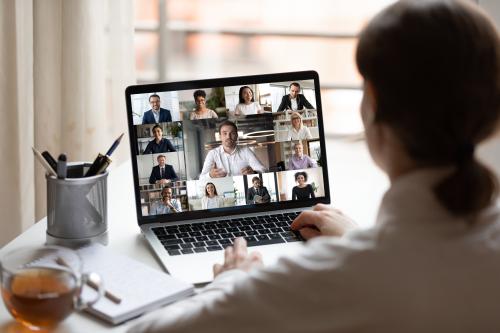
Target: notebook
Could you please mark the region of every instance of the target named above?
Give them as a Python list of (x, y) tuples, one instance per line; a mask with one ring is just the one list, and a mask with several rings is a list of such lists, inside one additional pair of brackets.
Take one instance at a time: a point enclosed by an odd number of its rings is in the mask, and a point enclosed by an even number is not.
[[(77, 249), (84, 263), (84, 272), (97, 272), (103, 280), (105, 289), (120, 298), (122, 302), (118, 304), (103, 296), (97, 303), (86, 309), (86, 311), (112, 324), (118, 324), (144, 313), (186, 297), (194, 293), (193, 285), (181, 281), (128, 257), (113, 252), (109, 249), (99, 244), (95, 244)], [(93, 299), (95, 292), (91, 287), (84, 287), (82, 297), (86, 299)]]
[(212, 265), (223, 262), (224, 248), (231, 245), (236, 237), (244, 237), (251, 249), (263, 253), (264, 264), (270, 264), (282, 257), (299, 251), (302, 245), (302, 237), (290, 230), (290, 224), (297, 215), (317, 203), (330, 203), (330, 195), (319, 80), (318, 74), (313, 71), (294, 72), (129, 86), (126, 90), (127, 114), (135, 194), (137, 222), (153, 252), (172, 276), (191, 283), (204, 283), (213, 279)]

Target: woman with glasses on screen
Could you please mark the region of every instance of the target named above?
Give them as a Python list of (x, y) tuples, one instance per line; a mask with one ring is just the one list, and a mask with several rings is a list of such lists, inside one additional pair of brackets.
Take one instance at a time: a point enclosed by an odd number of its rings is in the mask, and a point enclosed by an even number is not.
[(303, 126), (302, 116), (297, 112), (292, 112), (291, 117), (291, 124), (288, 130), (287, 135), (287, 141), (294, 140), (301, 140), (312, 139), (312, 135), (308, 127), (304, 125)]
[(498, 182), (493, 173), (480, 163), (475, 155), (476, 146), (498, 130), (500, 114), (500, 38), (493, 24), (473, 1), (443, 0), (408, 0), (396, 2), (376, 16), (360, 34), (356, 55), (357, 66), (364, 80), (364, 96), (360, 107), (369, 151), (374, 161), (390, 178), (390, 187), (383, 197), (375, 226), (356, 231), (353, 223), (339, 211), (321, 204), (303, 213), (290, 225), (307, 239), (301, 254), (283, 258), (275, 265), (263, 268), (260, 254), (247, 254), (245, 241), (241, 238), (225, 250), (225, 263), (214, 267), (215, 281), (194, 297), (167, 308), (157, 320), (135, 327), (132, 331), (169, 332), (262, 332), (500, 332), (500, 304), (497, 291), (500, 278), (500, 208), (498, 204)]

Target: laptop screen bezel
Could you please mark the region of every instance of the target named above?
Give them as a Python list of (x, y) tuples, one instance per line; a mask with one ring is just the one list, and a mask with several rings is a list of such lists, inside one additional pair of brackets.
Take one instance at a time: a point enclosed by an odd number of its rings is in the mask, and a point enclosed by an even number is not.
[[(324, 130), (323, 113), (321, 99), (319, 77), (317, 71), (292, 72), (232, 77), (161, 83), (134, 85), (126, 88), (125, 92), (126, 98), (127, 116), (132, 166), (134, 182), (134, 188), (137, 217), (139, 225), (151, 223), (158, 223), (211, 218), (262, 212), (268, 212), (289, 209), (310, 207), (318, 203), (328, 204), (331, 202)], [(137, 147), (137, 138), (133, 119), (131, 97), (136, 94), (197, 89), (232, 86), (292, 81), (302, 81), (305, 80), (314, 80), (314, 86), (321, 153), (321, 164), (323, 176), (325, 196), (301, 201), (282, 201), (263, 204), (251, 204), (247, 205), (204, 210), (186, 211), (181, 213), (146, 216), (142, 215), (137, 158), (138, 154)]]

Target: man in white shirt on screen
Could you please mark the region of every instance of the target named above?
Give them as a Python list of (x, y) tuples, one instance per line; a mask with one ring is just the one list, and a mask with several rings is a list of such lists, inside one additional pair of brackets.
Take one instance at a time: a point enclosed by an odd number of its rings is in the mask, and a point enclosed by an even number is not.
[(230, 121), (224, 121), (219, 128), (219, 132), (222, 143), (219, 147), (212, 149), (207, 155), (201, 172), (200, 179), (213, 178), (218, 178), (230, 176), (246, 175), (265, 171), (265, 168), (252, 151), (248, 147), (242, 148), (237, 146), (238, 134), (236, 125)]

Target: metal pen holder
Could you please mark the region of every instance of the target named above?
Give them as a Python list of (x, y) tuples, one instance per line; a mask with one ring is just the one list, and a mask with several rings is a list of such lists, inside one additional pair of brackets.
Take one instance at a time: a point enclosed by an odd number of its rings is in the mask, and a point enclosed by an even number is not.
[(61, 179), (46, 174), (47, 186), (47, 243), (73, 247), (96, 241), (106, 245), (108, 240), (107, 235), (107, 172), (89, 177), (82, 177), (90, 166), (90, 163), (76, 163), (67, 165), (67, 178)]

